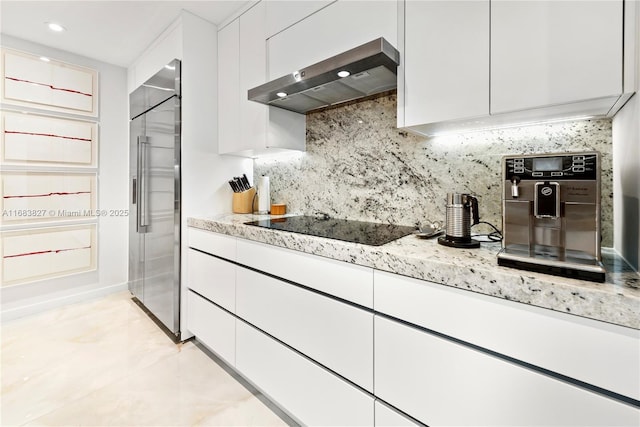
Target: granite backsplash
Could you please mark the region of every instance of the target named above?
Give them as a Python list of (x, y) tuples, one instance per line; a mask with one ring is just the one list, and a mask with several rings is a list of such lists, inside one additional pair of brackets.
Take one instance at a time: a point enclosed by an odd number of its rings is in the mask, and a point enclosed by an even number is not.
[[(613, 245), (612, 140), (611, 121), (606, 119), (552, 123), (427, 138), (414, 135), (396, 128), (396, 94), (308, 114), (307, 119), (306, 152), (255, 159), (253, 176), (269, 175), (272, 203), (285, 203), (289, 212), (311, 215), (322, 212), (338, 218), (412, 225), (427, 220), (444, 220), (446, 192), (461, 192), (474, 194), (478, 198), (480, 218), (501, 228), (501, 157), (508, 154), (598, 150), (602, 155), (602, 246), (609, 247)], [(485, 233), (486, 228), (473, 229)]]

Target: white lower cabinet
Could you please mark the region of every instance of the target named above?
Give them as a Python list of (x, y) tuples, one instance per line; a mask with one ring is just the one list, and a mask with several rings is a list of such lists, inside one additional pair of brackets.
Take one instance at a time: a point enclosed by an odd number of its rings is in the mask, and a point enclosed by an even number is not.
[(235, 313), (235, 274), (236, 266), (231, 263), (195, 250), (189, 248), (188, 253), (188, 263), (187, 286), (194, 291), (230, 311)]
[(430, 426), (447, 425), (513, 425), (612, 426), (638, 425), (640, 418), (638, 409), (479, 351), (386, 318), (375, 315), (375, 395), (416, 419)]
[(299, 421), (306, 425), (339, 426), (374, 426), (374, 398), (303, 356), (278, 342), (242, 321), (237, 319), (236, 336), (237, 353), (236, 369)]
[(344, 426), (479, 425), (640, 426), (640, 409), (558, 378), (560, 375), (636, 400), (638, 395), (638, 331), (525, 305), (274, 246), (198, 230), (188, 230), (190, 248), (188, 255), (187, 330), (304, 425)]
[(210, 254), (234, 261), (236, 258), (236, 244), (237, 240), (235, 237), (193, 228), (188, 228), (188, 244), (190, 248), (197, 249)]
[(373, 308), (373, 269), (350, 263), (327, 258), (298, 251), (243, 239), (237, 239), (237, 262), (250, 267), (279, 277), (369, 308)]
[(632, 329), (476, 293), (438, 284), (375, 270), (375, 311), (461, 340), (537, 366), (637, 400), (640, 395), (640, 331)]
[(375, 427), (411, 427), (419, 425), (401, 414), (397, 411), (384, 404), (377, 400), (375, 402)]
[(189, 290), (187, 297), (187, 305), (188, 309), (187, 320), (187, 329), (193, 333), (201, 343), (205, 344), (210, 349), (232, 366), (235, 366), (236, 352), (236, 340), (235, 317), (199, 295)]
[(236, 314), (241, 318), (279, 339), (320, 363), (369, 391), (373, 392), (373, 313), (302, 288), (238, 266), (236, 287), (237, 309)]

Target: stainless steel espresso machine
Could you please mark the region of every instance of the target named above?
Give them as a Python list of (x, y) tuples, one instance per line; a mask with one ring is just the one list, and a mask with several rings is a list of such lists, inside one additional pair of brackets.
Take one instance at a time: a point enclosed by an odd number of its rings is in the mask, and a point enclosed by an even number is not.
[(600, 154), (596, 152), (579, 152), (509, 156), (505, 156), (502, 161), (503, 175), (503, 247), (498, 256), (498, 264), (506, 266), (574, 278), (601, 282), (605, 281), (605, 270), (601, 262), (600, 193)]

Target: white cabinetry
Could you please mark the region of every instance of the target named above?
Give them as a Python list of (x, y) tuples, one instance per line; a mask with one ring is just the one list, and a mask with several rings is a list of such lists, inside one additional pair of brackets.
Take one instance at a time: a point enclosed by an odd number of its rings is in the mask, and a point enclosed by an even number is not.
[(623, 1), (494, 1), (491, 7), (491, 110), (492, 114), (576, 102), (591, 99), (612, 97), (617, 98), (622, 92), (623, 38)]
[(238, 267), (237, 276), (237, 315), (266, 332), (369, 391), (373, 392), (373, 314), (345, 303), (338, 301), (244, 268)]
[(402, 415), (398, 412), (377, 400), (376, 399), (374, 408), (375, 410), (375, 427), (418, 427), (416, 423)]
[(266, 1), (266, 32), (267, 38), (269, 38), (331, 3), (336, 0), (308, 0), (304, 1), (294, 0), (280, 0), (276, 1)]
[(224, 256), (232, 261), (235, 257), (236, 238), (217, 234), (200, 230), (188, 229), (188, 241), (187, 260), (186, 285), (189, 289), (186, 294), (187, 304), (186, 328), (200, 341), (231, 365), (235, 365), (235, 319), (234, 314), (236, 303), (236, 266), (232, 263), (210, 255)]
[(240, 111), (240, 131), (239, 148), (243, 150), (256, 148), (259, 140), (264, 147), (267, 135), (268, 106), (247, 100), (247, 90), (266, 82), (266, 68), (267, 64), (266, 57), (266, 9), (265, 2), (260, 2), (239, 17), (239, 46), (240, 50), (239, 83)]
[(380, 37), (387, 39), (393, 46), (397, 46), (397, 2), (388, 0), (374, 1), (349, 1), (341, 0), (331, 4), (292, 26), (270, 38), (268, 42), (268, 71), (269, 79), (275, 79)]
[(279, 277), (369, 308), (373, 308), (373, 269), (357, 265), (304, 253), (297, 251), (261, 243), (254, 242), (244, 239), (238, 239), (238, 262)]
[(240, 140), (240, 106), (242, 102), (240, 98), (240, 58), (239, 33), (240, 21), (236, 19), (218, 32), (218, 149), (220, 154), (235, 151)]
[(398, 90), (404, 97), (404, 121), (400, 109), (398, 117), (399, 126), (408, 126), (489, 115), (489, 0), (478, 1), (407, 1), (405, 5), (405, 44), (399, 76)]
[(187, 303), (188, 313), (186, 318), (187, 322), (186, 327), (192, 333), (205, 345), (232, 366), (235, 365), (236, 352), (235, 317), (218, 306), (213, 304), (194, 292), (188, 290), (187, 295)]
[[(303, 423), (313, 425), (373, 425), (373, 312), (295, 284), (323, 290), (344, 289), (341, 295), (373, 306), (373, 270), (345, 263), (197, 229), (190, 228), (188, 233), (187, 312), (186, 328), (203, 343)], [(293, 284), (268, 275), (279, 275)]]
[[(500, 353), (640, 401), (640, 331), (526, 305), (394, 274), (375, 271), (375, 311), (389, 315), (429, 329)], [(613, 356), (616, 363), (607, 363)]]
[(483, 128), (502, 125), (581, 116), (613, 116), (633, 93), (633, 81), (627, 77), (633, 72), (633, 49), (622, 50), (625, 45), (637, 43), (632, 37), (634, 21), (627, 16), (635, 12), (635, 2), (619, 0), (603, 1), (528, 1), (486, 0), (462, 2), (408, 0), (399, 2), (401, 11), (399, 15), (401, 63), (398, 88), (398, 126), (419, 133), (428, 135), (444, 131)]
[(236, 269), (234, 264), (195, 250), (189, 248), (188, 253), (188, 263), (189, 267), (187, 277), (187, 286), (204, 297), (214, 302), (229, 311), (235, 312), (236, 274)]
[(307, 425), (371, 425), (382, 426), (419, 425), (638, 425), (640, 410), (628, 402), (640, 400), (640, 331), (488, 296), (261, 243), (195, 229), (189, 229), (189, 253), (188, 329), (198, 338), (298, 420)]
[(188, 228), (188, 246), (213, 255), (221, 257), (232, 261), (236, 261), (236, 253), (237, 239), (234, 237), (217, 233), (192, 228)]
[(128, 93), (132, 92), (174, 59), (183, 59), (183, 33), (182, 20), (179, 19), (166, 29), (128, 69)]
[(370, 426), (374, 424), (374, 401), (373, 397), (356, 388), (315, 363), (309, 359), (286, 347), (247, 324), (237, 320), (237, 351), (236, 368), (296, 418), (305, 425), (329, 426), (333, 425), (356, 426)]
[(428, 425), (555, 425), (572, 426), (595, 425), (637, 425), (640, 414), (636, 408), (585, 390), (454, 342), (376, 315), (375, 323), (375, 392), (377, 396)]
[(248, 90), (267, 81), (266, 35), (266, 2), (259, 2), (219, 31), (218, 44), (219, 75), (218, 84), (219, 91), (218, 104), (219, 117), (218, 138), (218, 153), (223, 154), (232, 154), (251, 157), (279, 149), (289, 149), (304, 150), (305, 142), (305, 116), (290, 112), (270, 112), (270, 107), (247, 100)]

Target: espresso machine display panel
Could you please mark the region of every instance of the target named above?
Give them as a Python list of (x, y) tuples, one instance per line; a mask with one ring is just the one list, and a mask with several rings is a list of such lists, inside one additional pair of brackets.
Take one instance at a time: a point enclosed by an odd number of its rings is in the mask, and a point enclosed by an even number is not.
[(538, 180), (546, 178), (553, 179), (560, 178), (578, 180), (598, 180), (599, 172), (599, 158), (598, 153), (582, 153), (574, 155), (573, 154), (563, 155), (542, 155), (535, 157), (506, 157), (503, 159), (506, 176), (510, 178), (514, 177), (518, 177), (519, 179)]
[(498, 264), (507, 266), (576, 278), (602, 282), (605, 278), (605, 270), (601, 262), (600, 239), (600, 156), (598, 152), (581, 152), (510, 156), (503, 157), (503, 247), (498, 256)]

